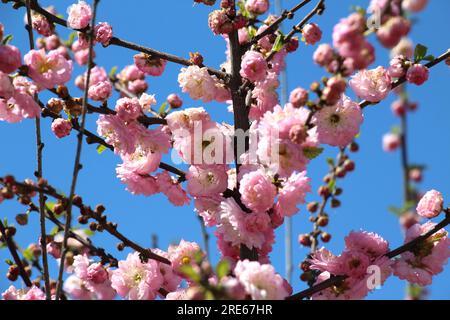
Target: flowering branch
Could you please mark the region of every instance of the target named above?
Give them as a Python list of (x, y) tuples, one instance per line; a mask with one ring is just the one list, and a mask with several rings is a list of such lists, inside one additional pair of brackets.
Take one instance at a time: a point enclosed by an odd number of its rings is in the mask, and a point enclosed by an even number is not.
[(262, 32), (258, 34), (247, 44), (246, 43), (246, 48), (248, 48), (255, 44), (260, 40), (266, 36), (272, 34), (276, 32), (283, 22), (284, 20), (289, 19), (293, 19), (295, 13), (302, 8), (312, 1), (313, 0), (304, 0), (289, 10), (284, 10), (282, 14), (271, 24)]
[[(104, 210), (104, 206), (97, 206), (96, 210), (92, 210), (90, 207), (83, 205), (81, 197), (75, 197), (76, 201), (73, 202), (73, 206), (79, 208), (82, 215), (97, 221), (101, 231), (105, 230), (123, 243), (127, 247), (129, 247), (140, 253), (144, 259), (151, 259), (170, 265), (170, 261), (167, 259), (154, 253), (150, 250), (144, 248), (128, 238), (118, 231), (116, 225), (108, 221), (103, 214)], [(55, 188), (48, 184), (41, 186), (36, 186), (29, 184), (18, 182), (13, 179), (0, 178), (0, 183), (6, 187), (11, 189), (11, 188), (15, 187), (14, 192), (18, 194), (28, 194), (32, 192), (41, 192), (51, 197), (60, 201), (64, 204), (69, 204), (69, 198), (58, 193)]]
[(13, 239), (13, 236), (9, 234), (11, 233), (6, 228), (2, 221), (0, 219), (0, 233), (2, 237), (2, 238), (6, 243), (9, 250), (13, 258), (15, 263), (19, 269), (19, 273), (24, 282), (27, 287), (31, 287), (32, 283), (30, 279), (26, 270), (25, 269), (21, 259), (18, 254), (16, 245)]
[(77, 145), (71, 186), (69, 200), (66, 212), (66, 220), (64, 232), (64, 237), (62, 245), (62, 250), (61, 263), (59, 271), (56, 293), (56, 300), (58, 300), (62, 289), (65, 260), (68, 248), (67, 247), (69, 235), (71, 227), (72, 209), (73, 199), (75, 195), (76, 186), (81, 165), (80, 166), (83, 141), (83, 135), (86, 123), (88, 93), (91, 75), (91, 70), (93, 67), (93, 56), (94, 34), (94, 30), (97, 8), (99, 0), (94, 0), (93, 5), (93, 13), (91, 21), (91, 26), (88, 33), (89, 45), (89, 55), (86, 80), (85, 85), (84, 95), (82, 103), (81, 126), (78, 135)]
[[(306, 15), (304, 19), (294, 26), (287, 36), (283, 39), (283, 43), (289, 43), (289, 42), (296, 33), (302, 32), (304, 26), (316, 15), (321, 15), (323, 12), (325, 8), (325, 0), (320, 0), (317, 4), (313, 9), (313, 10)], [(266, 59), (268, 61), (272, 60), (276, 53), (275, 51), (272, 51), (268, 56)]]
[[(148, 54), (154, 57), (160, 58), (169, 61), (182, 65), (187, 66), (194, 65), (191, 61), (177, 56), (172, 54), (166, 53), (150, 48), (146, 47), (136, 44), (114, 37), (111, 40), (109, 45), (114, 45), (125, 48)], [(38, 4), (37, 0), (31, 0), (31, 9), (44, 16), (49, 22), (57, 24), (66, 27), (68, 27), (67, 21), (49, 12), (43, 8)], [(225, 80), (230, 76), (226, 73), (209, 67), (206, 67), (211, 74), (215, 75), (221, 79)], [(21, 6), (25, 6), (24, 0), (9, 0), (15, 3), (15, 9)], [(86, 34), (89, 31), (87, 27), (83, 29), (79, 29), (75, 30)]]
[[(45, 215), (44, 209), (44, 205), (45, 201), (42, 193), (39, 193), (39, 201), (40, 223), (40, 243), (42, 254), (43, 275), (44, 279), (46, 299), (48, 300), (51, 298), (50, 289), (50, 279), (48, 265), (48, 257), (45, 240), (46, 236)], [(39, 117), (36, 117), (35, 122), (36, 149), (37, 165), (36, 175), (37, 179), (41, 179), (43, 175), (43, 163), (42, 156), (44, 145), (42, 141), (41, 132), (41, 122)], [(26, 28), (28, 32), (28, 36), (29, 40), (30, 50), (34, 50), (34, 38), (32, 26), (32, 19), (30, 5), (30, 0), (27, 0), (26, 3), (27, 14), (26, 12), (27, 20), (27, 24)], [(36, 94), (36, 100), (38, 99)]]
[[(450, 224), (450, 208), (445, 210), (446, 215), (445, 219), (432, 228), (432, 229), (411, 241), (385, 254), (385, 256), (391, 259), (402, 254), (403, 253), (414, 250), (414, 248)], [(339, 276), (333, 276), (326, 280), (310, 288), (290, 296), (286, 300), (301, 300), (321, 291), (331, 287), (340, 283), (348, 277), (340, 274)]]

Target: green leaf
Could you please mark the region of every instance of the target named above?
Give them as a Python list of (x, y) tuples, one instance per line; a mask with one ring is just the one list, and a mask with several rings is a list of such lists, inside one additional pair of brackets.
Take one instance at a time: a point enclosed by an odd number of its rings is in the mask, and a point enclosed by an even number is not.
[(218, 278), (221, 279), (226, 276), (227, 276), (230, 270), (230, 265), (228, 261), (227, 260), (223, 260), (219, 262), (216, 268), (216, 273)]
[(109, 75), (109, 78), (114, 78), (117, 72), (118, 68), (119, 67), (115, 66), (113, 67), (112, 67), (108, 75)]
[(401, 216), (402, 216), (404, 212), (403, 211), (402, 209), (394, 206), (391, 206), (388, 208), (389, 212), (390, 212), (395, 215), (400, 217)]
[(279, 34), (275, 41), (275, 42), (272, 49), (273, 52), (278, 52), (283, 48), (284, 42), (285, 37), (281, 34)]
[(95, 232), (90, 229), (83, 229), (83, 232), (89, 237), (91, 237), (95, 235)]
[(33, 252), (29, 249), (28, 248), (24, 250), (23, 251), (22, 253), (24, 258), (29, 261), (32, 261), (34, 257)]
[(435, 60), (435, 56), (431, 55), (428, 55), (424, 57), (423, 60), (429, 61), (430, 62)]
[(188, 278), (194, 282), (198, 283), (199, 281), (200, 283), (201, 278), (200, 274), (197, 273), (192, 266), (193, 265), (182, 265), (180, 269), (181, 273), (182, 273)]
[(415, 62), (417, 63), (421, 61), (427, 56), (428, 48), (425, 46), (421, 44), (418, 44), (415, 49), (414, 56)]
[(77, 35), (77, 32), (72, 32), (72, 34), (71, 32), (67, 41), (64, 43), (69, 47), (71, 47), (74, 42)]
[(242, 15), (247, 18), (251, 17), (251, 16), (250, 12), (246, 9), (244, 1), (240, 0), (237, 4)]
[(253, 39), (257, 34), (257, 29), (251, 26), (249, 27), (248, 28), (248, 33), (250, 38)]
[(330, 193), (334, 194), (336, 189), (336, 179), (332, 179), (328, 184), (328, 188), (330, 192)]
[(13, 37), (14, 36), (10, 34), (5, 37), (4, 38), (2, 42), (3, 45), (7, 45), (8, 43), (12, 41)]
[(51, 237), (52, 236), (54, 236), (59, 232), (59, 228), (60, 227), (56, 226), (52, 228), (50, 232)]
[(326, 161), (328, 165), (332, 168), (336, 167), (335, 166), (335, 162), (333, 158), (329, 157), (325, 159), (327, 160)]
[(100, 155), (106, 150), (108, 149), (103, 145), (98, 145), (96, 149), (98, 154)]
[(14, 263), (13, 261), (9, 259), (5, 259), (5, 263), (10, 266), (15, 264)]
[(401, 128), (398, 126), (393, 126), (391, 129), (391, 133), (393, 134), (400, 135), (402, 132)]
[(165, 102), (160, 106), (159, 110), (159, 114), (161, 115), (165, 114), (167, 105), (168, 105), (167, 101)]
[(303, 153), (308, 159), (312, 160), (316, 158), (322, 154), (324, 150), (324, 148), (312, 147), (307, 147), (303, 148)]
[(53, 212), (54, 207), (56, 204), (55, 202), (47, 201), (46, 204), (46, 209)]

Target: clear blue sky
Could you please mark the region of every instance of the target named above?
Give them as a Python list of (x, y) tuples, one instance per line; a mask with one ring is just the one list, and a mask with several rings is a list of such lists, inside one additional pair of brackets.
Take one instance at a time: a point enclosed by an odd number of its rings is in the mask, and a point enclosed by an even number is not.
[[(379, 233), (391, 242), (391, 248), (401, 244), (403, 240), (398, 221), (387, 209), (391, 205), (400, 205), (402, 197), (400, 159), (399, 154), (385, 154), (381, 148), (381, 136), (399, 121), (390, 112), (391, 98), (380, 105), (368, 108), (360, 140), (361, 150), (355, 157), (358, 170), (339, 183), (344, 189), (342, 208), (327, 211), (331, 217), (329, 231), (334, 238), (328, 247), (338, 254), (342, 249), (344, 236), (352, 230), (362, 229)], [(83, 167), (77, 189), (88, 204), (104, 203), (110, 220), (118, 223), (120, 230), (144, 246), (150, 246), (152, 234), (158, 234), (160, 247), (164, 249), (171, 243), (184, 239), (201, 243), (199, 222), (192, 207), (173, 208), (163, 196), (136, 197), (129, 194), (115, 176), (115, 167), (120, 160), (109, 151), (97, 156), (94, 146), (86, 146), (82, 158)], [(193, 0), (149, 1), (128, 0), (124, 1), (101, 1), (98, 16), (100, 21), (108, 21), (113, 25), (116, 36), (165, 51), (187, 57), (190, 51), (203, 53), (207, 64), (217, 67), (224, 61), (225, 42), (219, 37), (215, 37), (207, 27), (207, 17), (210, 7), (192, 6)], [(419, 111), (410, 118), (410, 155), (412, 163), (425, 163), (428, 167), (423, 185), (424, 190), (434, 188), (442, 191), (446, 199), (450, 199), (450, 168), (449, 163), (450, 153), (448, 120), (450, 115), (449, 67), (442, 65), (433, 69), (430, 81), (420, 88), (410, 88), (412, 98), (421, 102)], [(19, 179), (32, 178), (35, 166), (34, 121), (14, 125), (0, 122), (1, 151), (0, 164), (0, 175), (13, 174)], [(43, 122), (44, 156), (44, 175), (51, 183), (68, 193), (75, 149), (75, 136), (58, 141), (49, 130), (50, 122), (46, 118)], [(413, 40), (427, 45), (433, 54), (440, 54), (450, 47), (449, 22), (450, 1), (433, 0), (421, 15), (412, 33)], [(313, 81), (321, 78), (326, 73), (313, 64), (311, 59), (314, 48), (301, 45), (299, 50), (288, 58), (290, 90), (299, 85), (306, 87)], [(14, 34), (13, 44), (26, 53), (28, 44), (23, 23), (24, 10), (15, 11), (5, 4), (0, 4), (0, 20), (5, 26), (5, 32)], [(331, 30), (341, 17), (348, 15), (351, 5), (356, 4), (366, 7), (369, 1), (346, 0), (342, 1), (327, 1), (327, 10), (323, 16), (315, 19), (324, 31), (324, 41), (331, 41)], [(170, 64), (162, 77), (149, 79), (150, 93), (155, 93), (161, 103), (170, 92), (180, 93), (177, 82), (178, 65)], [(114, 47), (106, 49), (98, 47), (96, 62), (108, 70), (115, 65), (120, 68), (132, 63), (132, 53), (125, 49)], [(297, 245), (296, 238), (299, 233), (309, 232), (311, 226), (304, 208), (294, 219), (294, 261), (296, 265), (304, 258), (306, 251)], [(371, 299), (401, 299), (404, 295), (405, 282), (391, 277), (382, 289), (370, 295)], [(450, 299), (450, 267), (443, 273), (435, 278), (431, 290), (431, 299)], [(327, 169), (325, 158), (336, 154), (338, 150), (330, 149), (308, 167), (316, 188)], [(38, 241), (37, 216), (35, 215), (28, 226), (18, 230), (17, 240), (23, 247), (31, 241)], [(284, 274), (284, 252), (283, 227), (277, 233), (277, 241), (272, 254), (273, 263), (280, 273)], [(206, 108), (217, 121), (232, 121), (223, 104), (207, 104)], [(11, 202), (0, 205), (0, 217), (7, 217), (10, 221), (25, 208)], [(106, 247), (118, 257), (126, 255), (115, 252), (116, 241), (99, 233), (93, 241)], [(61, 0), (57, 1), (41, 1), (43, 5), (55, 4), (59, 12), (65, 14), (66, 8), (74, 1)], [(377, 46), (377, 64), (386, 65), (388, 51)], [(0, 275), (6, 274), (6, 264), (2, 261), (9, 256), (6, 250), (1, 250)], [(183, 95), (186, 107), (197, 107), (203, 105)], [(295, 267), (294, 287), (297, 291), (305, 286), (298, 280), (299, 272)], [(89, 128), (95, 131), (96, 116), (89, 116)], [(6, 289), (8, 282), (0, 276), (0, 291)], [(289, 8), (295, 4), (296, 0), (284, 0), (284, 7)], [(56, 263), (52, 260), (51, 265), (54, 276)], [(67, 32), (58, 27), (60, 34), (67, 36)], [(76, 76), (84, 71), (77, 67), (75, 71)], [(312, 193), (307, 200), (317, 200)], [(212, 241), (211, 248), (215, 251), (216, 244)], [(80, 94), (71, 84), (74, 94)], [(50, 97), (42, 93), (41, 100)], [(217, 253), (212, 258), (217, 261)]]

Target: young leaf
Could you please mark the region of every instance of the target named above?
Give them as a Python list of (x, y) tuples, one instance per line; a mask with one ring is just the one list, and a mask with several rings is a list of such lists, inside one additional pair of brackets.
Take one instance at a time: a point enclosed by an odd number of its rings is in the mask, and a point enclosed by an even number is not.
[(278, 52), (283, 48), (284, 42), (284, 37), (281, 33), (276, 39), (272, 49), (273, 52)]
[(306, 147), (302, 149), (304, 154), (308, 159), (312, 160), (316, 158), (322, 154), (324, 150), (324, 148), (312, 147)]
[(415, 62), (417, 63), (421, 61), (427, 56), (428, 48), (425, 46), (421, 44), (418, 44), (415, 49), (414, 56)]
[(29, 249), (24, 249), (22, 253), (24, 258), (29, 261), (32, 261), (34, 257), (33, 252)]
[(198, 283), (201, 279), (200, 275), (197, 273), (191, 265), (182, 265), (180, 269), (181, 273), (183, 273), (186, 277), (194, 282)]
[(9, 34), (11, 35), (7, 35), (3, 40), (2, 43), (3, 45), (7, 45), (11, 40), (12, 42), (13, 36), (14, 35)]
[(223, 260), (219, 262), (216, 268), (216, 273), (218, 278), (220, 279), (224, 277), (228, 274), (230, 270), (230, 266), (228, 261), (227, 260)]
[(119, 67), (116, 66), (112, 67), (108, 75), (110, 79), (111, 78), (114, 78), (116, 73), (117, 73), (118, 68)]
[(98, 154), (101, 155), (107, 148), (103, 145), (98, 145), (96, 149)]

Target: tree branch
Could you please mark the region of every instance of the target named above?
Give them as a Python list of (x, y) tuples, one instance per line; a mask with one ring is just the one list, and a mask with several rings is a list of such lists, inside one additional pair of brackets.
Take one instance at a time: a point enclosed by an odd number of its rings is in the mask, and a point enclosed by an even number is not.
[[(40, 223), (40, 244), (42, 255), (43, 274), (46, 298), (47, 300), (51, 300), (51, 295), (50, 280), (48, 262), (48, 257), (46, 245), (46, 237), (45, 214), (44, 209), (45, 205), (45, 201), (42, 193), (39, 193), (39, 201)], [(44, 146), (41, 135), (41, 122), (39, 117), (36, 117), (35, 122), (36, 151), (37, 167), (35, 174), (38, 180), (43, 177), (43, 150)], [(32, 26), (32, 18), (30, 6), (30, 0), (26, 0), (26, 9), (27, 23), (26, 28), (28, 32), (28, 35), (30, 50), (34, 50), (34, 38)], [(37, 94), (34, 100), (38, 100)]]

